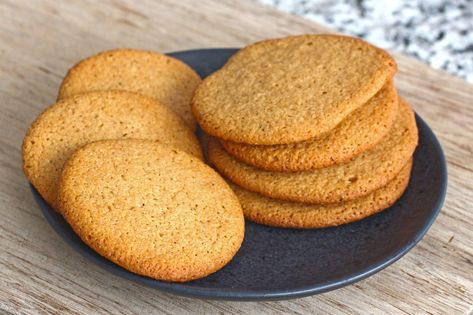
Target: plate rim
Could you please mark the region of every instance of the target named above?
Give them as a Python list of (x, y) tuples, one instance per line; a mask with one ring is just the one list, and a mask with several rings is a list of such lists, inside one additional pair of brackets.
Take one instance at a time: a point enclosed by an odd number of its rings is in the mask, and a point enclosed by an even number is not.
[[(135, 274), (109, 261), (95, 252), (90, 247), (86, 250), (78, 243), (66, 234), (57, 218), (58, 214), (43, 200), (31, 183), (29, 185), (35, 200), (47, 222), (63, 241), (88, 260), (93, 262), (108, 272), (128, 280), (173, 294), (192, 298), (222, 300), (243, 301), (256, 301), (285, 300), (303, 297), (322, 293), (337, 289), (364, 279), (382, 270), (400, 259), (421, 241), (437, 218), (445, 202), (448, 184), (448, 178), (447, 165), (444, 152), (439, 141), (427, 123), (416, 113), (415, 117), (418, 125), (422, 125), (422, 127), (429, 136), (427, 138), (437, 152), (440, 165), (441, 186), (439, 195), (429, 218), (410, 240), (399, 249), (383, 259), (373, 263), (343, 279), (328, 281), (322, 284), (304, 286), (297, 288), (273, 290), (245, 290), (229, 288), (225, 290), (190, 286), (185, 283), (174, 283), (157, 280)], [(168, 53), (169, 56), (177, 57), (188, 54), (215, 52), (228, 53), (236, 52), (239, 48), (205, 48), (201, 49), (184, 50)]]

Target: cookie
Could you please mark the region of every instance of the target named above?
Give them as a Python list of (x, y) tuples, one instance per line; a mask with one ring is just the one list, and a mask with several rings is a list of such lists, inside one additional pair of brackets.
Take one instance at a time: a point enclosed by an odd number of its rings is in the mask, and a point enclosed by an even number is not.
[(285, 144), (307, 140), (327, 132), (336, 126), (346, 117), (373, 97), (393, 76), (397, 68), (394, 60), (384, 51), (356, 38), (334, 35), (303, 35), (262, 41), (243, 48), (228, 61), (223, 68), (206, 78), (196, 90), (192, 103), (192, 110), (202, 128), (209, 134), (228, 141), (257, 145)]
[(355, 200), (340, 203), (324, 204), (308, 204), (286, 201), (265, 197), (261, 195), (244, 189), (234, 184), (230, 184), (240, 201), (244, 212), (245, 218), (254, 222), (275, 227), (294, 228), (320, 228), (336, 226), (357, 221), (377, 213), (393, 205), (401, 196), (408, 185), (412, 163), (412, 158), (396, 177), (385, 186), (367, 195)]
[(238, 199), (224, 180), (213, 170), (196, 157), (168, 146), (161, 145), (149, 140), (108, 140), (91, 143), (76, 151), (66, 163), (61, 177), (59, 193), (59, 206), (66, 220), (85, 243), (101, 255), (131, 272), (159, 280), (181, 282), (204, 277), (220, 269), (230, 261), (239, 249), (244, 237), (244, 218)]
[(56, 208), (57, 182), (63, 165), (70, 154), (80, 147), (90, 142), (104, 139), (131, 138), (152, 139), (164, 144), (170, 145), (192, 154), (199, 158), (203, 158), (198, 141), (184, 121), (168, 108), (152, 98), (135, 93), (120, 91), (102, 91), (88, 93), (75, 96), (62, 100), (51, 106), (42, 113), (31, 126), (23, 142), (23, 166), (24, 172), (29, 180), (49, 204)]
[(197, 73), (184, 63), (174, 58), (155, 52), (131, 49), (115, 49), (97, 54), (81, 61), (69, 70), (60, 87), (58, 99), (62, 99), (74, 95), (86, 92), (105, 90), (123, 90), (137, 92), (154, 98), (174, 111), (189, 124), (194, 131), (196, 124), (191, 112), (190, 102), (195, 89), (201, 80)]
[(225, 141), (221, 141), (226, 151), (239, 160), (265, 170), (281, 172), (292, 171), (303, 171), (325, 167), (346, 162), (358, 154), (371, 148), (375, 145), (387, 134), (394, 122), (398, 109), (398, 101), (396, 91), (391, 81), (364, 105), (351, 114), (332, 130), (322, 135), (307, 141), (283, 145), (258, 146)]
[(412, 156), (418, 141), (418, 132), (413, 112), (405, 102), (401, 100), (398, 116), (391, 130), (385, 138), (372, 149), (355, 157), (347, 163), (305, 172), (287, 173), (265, 171), (238, 161), (227, 153), (218, 141), (213, 138), (209, 141), (208, 154), (210, 162), (226, 177), (238, 185), (251, 191), (257, 192), (268, 197), (285, 200), (312, 203), (331, 203), (352, 200), (368, 194), (373, 191), (386, 185), (402, 168)]

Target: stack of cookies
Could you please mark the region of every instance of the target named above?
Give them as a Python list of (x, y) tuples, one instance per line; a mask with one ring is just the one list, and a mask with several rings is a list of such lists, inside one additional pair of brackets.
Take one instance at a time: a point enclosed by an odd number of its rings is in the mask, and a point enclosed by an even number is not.
[(389, 207), (401, 196), (408, 184), (412, 163), (412, 158), (418, 139), (416, 123), (413, 111), (403, 99), (398, 96), (392, 80), (397, 66), (389, 54), (361, 40), (349, 37), (330, 35), (305, 35), (259, 42), (246, 47), (234, 55), (221, 69), (204, 80), (197, 89), (192, 100), (193, 112), (199, 124), (210, 137), (207, 141), (208, 160), (230, 183), (240, 201), (246, 218), (259, 223), (278, 227), (315, 228), (334, 226), (359, 220)]
[(136, 50), (115, 50), (102, 53), (81, 61), (69, 71), (60, 88), (58, 101), (40, 114), (27, 133), (23, 145), (23, 168), (27, 177), (44, 199), (48, 203), (63, 216), (82, 240), (102, 256), (135, 273), (166, 281), (187, 281), (203, 277), (218, 270), (228, 263), (240, 248), (244, 235), (244, 221), (241, 207), (233, 191), (219, 175), (202, 161), (202, 152), (194, 131), (197, 125), (191, 113), (190, 101), (196, 87), (201, 81), (199, 76), (184, 63), (161, 54)]
[[(240, 248), (244, 237), (244, 215), (250, 220), (275, 227), (314, 228), (334, 226), (359, 220), (389, 207), (402, 195), (408, 183), (418, 135), (413, 110), (398, 96), (392, 80), (397, 69), (394, 60), (385, 52), (358, 39), (331, 35), (304, 35), (255, 43), (239, 51), (218, 71), (203, 81), (190, 67), (175, 59), (158, 53), (125, 49), (104, 52), (81, 61), (68, 72), (61, 85), (57, 102), (46, 109), (30, 127), (23, 144), (23, 169), (30, 182), (47, 202), (62, 215), (84, 242), (101, 255), (132, 272), (164, 281), (189, 281), (209, 275), (226, 265)], [(198, 122), (207, 135), (203, 136), (208, 160), (226, 180), (204, 163), (200, 144), (194, 133)]]

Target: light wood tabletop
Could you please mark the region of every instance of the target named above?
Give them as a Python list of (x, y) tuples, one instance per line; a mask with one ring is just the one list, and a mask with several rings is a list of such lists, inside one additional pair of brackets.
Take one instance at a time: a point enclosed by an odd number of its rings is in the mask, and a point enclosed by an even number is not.
[(0, 5), (0, 216), (0, 313), (110, 314), (187, 313), (306, 313), (473, 314), (473, 87), (462, 80), (434, 70), (414, 59), (395, 54), (399, 67), (396, 83), (401, 93), (433, 129), (443, 146), (448, 162), (449, 184), (446, 203), (430, 231), (416, 247), (399, 261), (368, 279), (332, 292), (294, 300), (273, 302), (233, 302), (196, 300), (171, 295), (124, 280), (105, 271), (88, 261), (63, 242), (44, 219), (33, 198), (21, 169), (21, 143), (28, 126), (45, 107), (55, 101), (59, 84), (69, 67), (78, 60), (99, 51), (116, 47), (135, 47), (165, 52), (207, 47), (238, 47), (256, 40), (291, 34), (328, 32), (324, 28), (299, 18), (247, 1), (111, 1), (55, 1), (1, 0)]

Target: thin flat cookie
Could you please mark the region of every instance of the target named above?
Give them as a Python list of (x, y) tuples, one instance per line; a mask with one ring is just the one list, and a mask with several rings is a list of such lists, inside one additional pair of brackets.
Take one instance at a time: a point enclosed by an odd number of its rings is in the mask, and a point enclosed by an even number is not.
[(412, 163), (412, 158), (396, 177), (385, 186), (367, 195), (355, 200), (340, 203), (326, 204), (308, 204), (272, 199), (244, 189), (234, 184), (230, 184), (240, 201), (246, 219), (257, 223), (275, 227), (309, 229), (331, 227), (349, 223), (357, 221), (380, 212), (394, 204), (401, 196), (408, 185)]
[(64, 99), (46, 109), (31, 126), (23, 142), (23, 169), (25, 174), (47, 203), (56, 208), (56, 199), (58, 179), (64, 163), (75, 150), (90, 142), (105, 139), (129, 138), (150, 139), (183, 150), (202, 159), (202, 154), (198, 140), (183, 120), (168, 108), (152, 98), (135, 93), (119, 91), (103, 91), (83, 94)]
[(200, 126), (210, 135), (229, 141), (257, 145), (285, 144), (307, 140), (322, 134), (334, 128), (346, 117), (373, 97), (393, 76), (397, 68), (394, 60), (388, 53), (357, 38), (335, 35), (303, 35), (262, 41), (243, 48), (226, 63), (223, 68), (206, 78), (196, 90), (192, 103), (192, 110)]
[(159, 53), (134, 49), (114, 49), (116, 50), (105, 51), (82, 60), (69, 70), (60, 87), (58, 99), (62, 99), (74, 95), (92, 91), (113, 90), (122, 90), (140, 93), (154, 98), (171, 109), (187, 122), (193, 131), (196, 126), (196, 122), (191, 112), (191, 99), (195, 89), (201, 80), (198, 74), (191, 68), (179, 60)]
[(199, 159), (182, 151), (147, 140), (126, 139), (100, 141), (86, 145), (74, 153), (64, 166), (59, 192), (59, 206), (66, 220), (86, 244), (106, 258), (132, 272), (160, 280), (181, 282), (202, 278), (224, 267), (238, 251), (244, 238), (244, 220), (242, 210), (237, 198), (229, 186), (218, 174)]
[(388, 133), (393, 124), (398, 112), (398, 97), (392, 81), (364, 105), (351, 114), (332, 130), (322, 135), (307, 141), (283, 145), (258, 146), (220, 140), (226, 151), (239, 160), (246, 163), (268, 171), (287, 172), (306, 171), (344, 163), (360, 153), (368, 150), (381, 141), (384, 136)]

